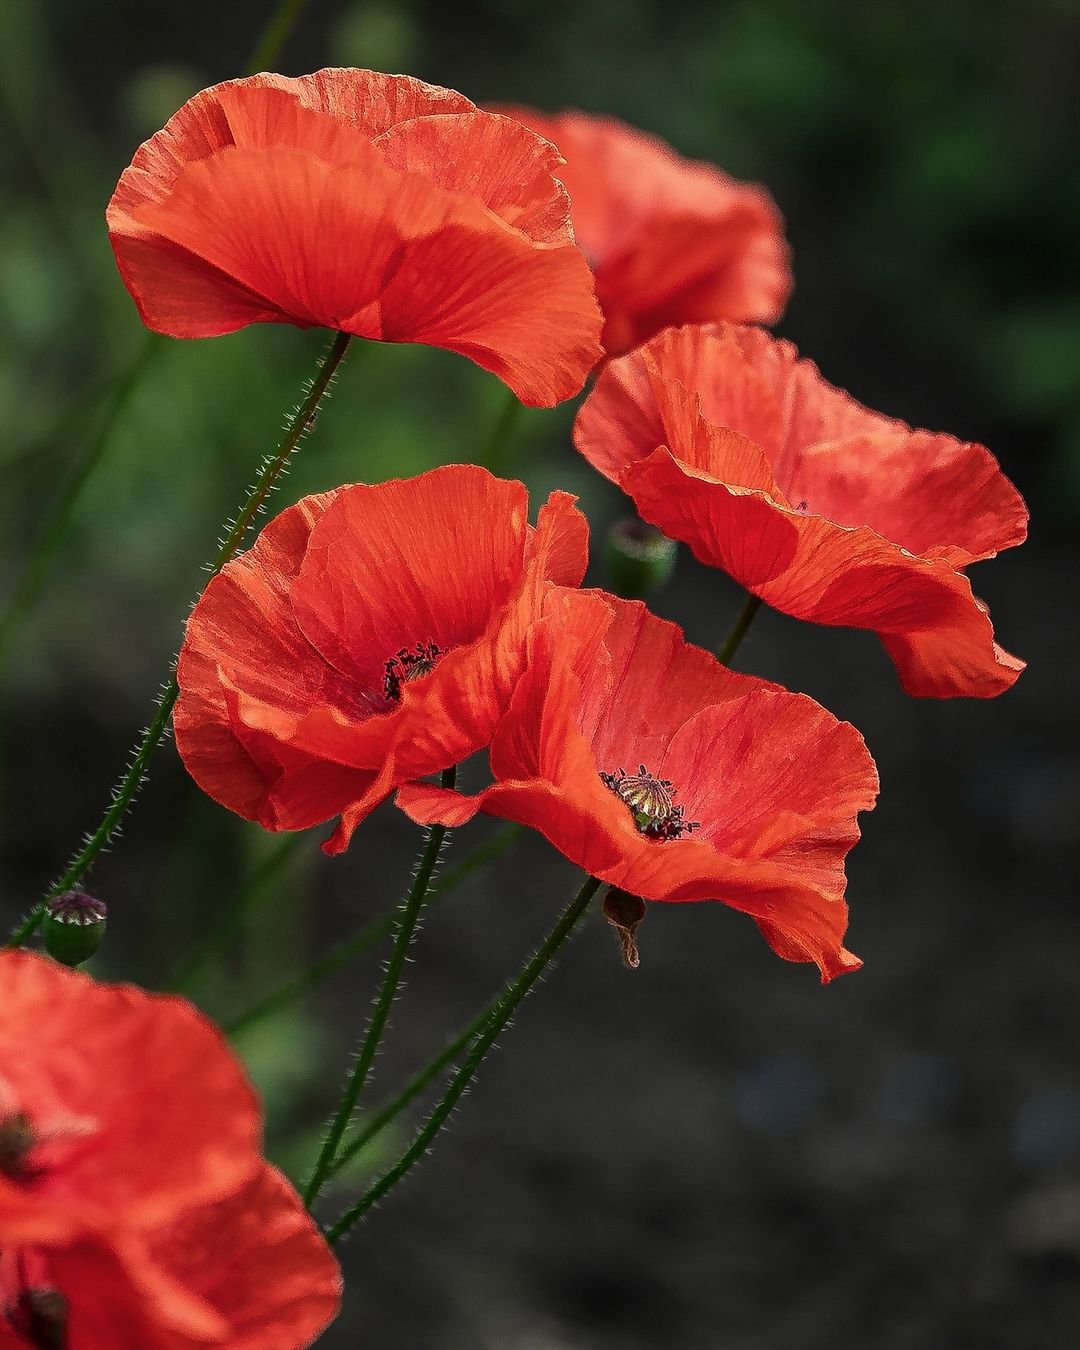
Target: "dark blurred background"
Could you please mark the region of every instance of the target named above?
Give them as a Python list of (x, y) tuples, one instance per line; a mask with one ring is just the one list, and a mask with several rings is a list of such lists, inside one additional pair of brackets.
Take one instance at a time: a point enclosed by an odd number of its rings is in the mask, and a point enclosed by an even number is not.
[[(1074, 124), (1080, 9), (1073, 0), (714, 2), (495, 0), (488, 4), (310, 2), (277, 65), (288, 74), (340, 63), (411, 72), (474, 97), (611, 111), (772, 190), (787, 218), (798, 284), (781, 331), (862, 400), (909, 421), (989, 444), (1031, 502), (1031, 543), (975, 570), (1003, 644), (1031, 663), (1013, 692), (989, 703), (918, 703), (903, 696), (881, 648), (869, 634), (814, 630), (765, 612), (739, 656), (741, 666), (809, 692), (863, 730), (879, 762), (884, 795), (850, 861), (851, 943), (866, 970), (823, 990), (811, 970), (777, 961), (747, 921), (718, 905), (651, 907), (633, 975), (597, 917), (522, 1011), (432, 1158), (346, 1244), (347, 1305), (326, 1346), (413, 1350), (907, 1350), (1066, 1350), (1080, 1333), (1080, 941), (1075, 886), (1080, 799), (1076, 531), (1080, 508), (1080, 181)], [(267, 326), (215, 341), (162, 345), (84, 496), (50, 582), (0, 669), (0, 911), (11, 922), (47, 885), (100, 814), (174, 649), (205, 558), (320, 350), (320, 335)], [(87, 452), (113, 381), (129, 367), (144, 335), (111, 261), (101, 213), (129, 156), (194, 90), (244, 70), (270, 0), (189, 0), (181, 8), (132, 0), (5, 0), (0, 9), (0, 576), (11, 591), (57, 493)], [(121, 839), (91, 878), (112, 912), (96, 973), (164, 988), (208, 924), (275, 843), (199, 796), (167, 745)], [(495, 380), (447, 353), (369, 344), (356, 352), (274, 506), (343, 481), (400, 475), (478, 453), (503, 403)], [(571, 890), (574, 869), (531, 838), (432, 912), (374, 1084), (384, 1091), (419, 1065), (516, 969)], [(384, 808), (332, 864), (305, 838), (197, 990), (209, 1013), (226, 1019), (391, 904), (407, 884), (419, 832)], [(237, 1040), (268, 1101), (270, 1151), (294, 1176), (304, 1172), (381, 968), (374, 953)], [(572, 452), (569, 408), (524, 414), (507, 466), (540, 494), (558, 485), (580, 493), (598, 538), (623, 504)], [(686, 558), (654, 607), (713, 645), (741, 603), (733, 585)], [(405, 1140), (404, 1127), (365, 1156), (329, 1199), (331, 1215)], [(491, 828), (480, 823), (454, 841), (450, 864)]]

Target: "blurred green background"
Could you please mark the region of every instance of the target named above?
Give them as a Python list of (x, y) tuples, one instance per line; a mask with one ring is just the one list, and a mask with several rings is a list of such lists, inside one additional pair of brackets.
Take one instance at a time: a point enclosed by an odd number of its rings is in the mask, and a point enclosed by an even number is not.
[[(1074, 904), (1080, 788), (1075, 689), (1076, 526), (1080, 511), (1080, 184), (1075, 119), (1080, 7), (1071, 0), (846, 5), (843, 0), (440, 4), (310, 0), (278, 63), (287, 74), (338, 63), (405, 71), (485, 99), (613, 112), (774, 192), (794, 248), (796, 294), (780, 328), (834, 380), (882, 411), (990, 445), (1033, 506), (1032, 542), (976, 573), (1005, 645), (1032, 663), (1014, 692), (990, 705), (913, 705), (867, 635), (816, 632), (767, 613), (742, 654), (743, 666), (806, 690), (862, 727), (881, 765), (885, 795), (851, 861), (852, 943), (868, 967), (833, 990), (771, 957), (747, 924), (715, 905), (649, 914), (640, 973), (624, 976), (609, 937), (595, 924), (523, 1013), (431, 1164), (369, 1220), (345, 1251), (350, 1299), (329, 1344), (556, 1350), (955, 1346), (1034, 1350), (1072, 1345), (1080, 1318), (1080, 1100), (1074, 992), (1080, 952)], [(162, 343), (85, 494), (48, 586), (0, 667), (0, 908), (12, 920), (44, 889), (100, 813), (177, 644), (205, 559), (315, 362), (321, 335), (268, 326), (207, 343)], [(123, 0), (4, 0), (0, 23), (0, 597), (15, 587), (53, 502), (92, 445), (105, 401), (145, 341), (105, 240), (103, 207), (133, 151), (196, 89), (242, 72), (272, 5), (260, 0), (166, 6)], [(166, 746), (123, 837), (92, 878), (113, 912), (99, 973), (159, 986), (273, 843), (199, 796)], [(402, 475), (479, 453), (503, 404), (498, 382), (449, 353), (360, 343), (272, 508), (340, 482)], [(573, 872), (533, 840), (432, 917), (379, 1080), (419, 1065), (517, 966), (569, 890)], [(333, 865), (306, 839), (197, 992), (210, 1012), (226, 1018), (391, 903), (407, 882), (417, 832), (386, 809)], [(371, 957), (239, 1042), (267, 1096), (273, 1155), (301, 1172), (380, 969)], [(572, 407), (523, 414), (507, 466), (541, 495), (557, 485), (579, 493), (598, 534), (623, 508), (569, 446)], [(655, 608), (714, 644), (739, 605), (734, 587), (685, 559)]]

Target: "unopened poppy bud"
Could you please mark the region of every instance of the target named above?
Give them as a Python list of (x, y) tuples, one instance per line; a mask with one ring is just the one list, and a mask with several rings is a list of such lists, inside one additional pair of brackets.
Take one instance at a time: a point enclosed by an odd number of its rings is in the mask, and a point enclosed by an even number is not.
[(627, 969), (637, 969), (640, 964), (640, 957), (636, 942), (636, 931), (646, 916), (646, 902), (640, 897), (611, 886), (606, 894), (603, 903), (604, 916), (615, 931)]
[(104, 902), (80, 890), (70, 890), (47, 902), (45, 916), (42, 926), (42, 936), (45, 949), (55, 960), (69, 967), (77, 967), (92, 957), (98, 949), (106, 931), (107, 908)]
[(635, 517), (628, 517), (612, 526), (608, 538), (607, 563), (611, 586), (616, 594), (625, 599), (645, 599), (664, 585), (673, 573), (677, 552), (677, 543), (652, 526)]

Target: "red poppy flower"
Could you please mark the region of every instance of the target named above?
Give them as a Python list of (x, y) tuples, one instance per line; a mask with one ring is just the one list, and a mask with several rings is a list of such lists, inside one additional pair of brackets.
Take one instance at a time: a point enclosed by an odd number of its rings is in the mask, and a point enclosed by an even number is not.
[(855, 814), (874, 805), (877, 773), (860, 734), (806, 697), (727, 669), (708, 653), (685, 642), (678, 627), (653, 616), (642, 605), (591, 592), (554, 591), (548, 598), (546, 617), (532, 629), (530, 662), (490, 748), (494, 785), (472, 798), (425, 784), (405, 785), (397, 801), (416, 821), (461, 825), (479, 810), (533, 827), (587, 872), (631, 894), (655, 901), (720, 900), (753, 916), (775, 952), (790, 960), (816, 962), (825, 981), (861, 964), (841, 945), (847, 921), (843, 859), (858, 837)]
[(230, 809), (273, 830), (299, 829), (342, 816), (327, 852), (344, 850), (358, 823), (400, 783), (447, 768), (487, 744), (524, 664), (524, 634), (538, 614), (547, 581), (577, 586), (587, 562), (587, 524), (566, 493), (553, 493), (534, 530), (527, 524), (527, 490), (474, 466), (448, 466), (409, 480), (347, 487), (299, 502), (266, 527), (252, 549), (212, 580), (190, 618), (178, 668), (181, 693), (174, 717), (177, 744), (188, 770), (205, 791)]
[(555, 144), (567, 160), (559, 174), (569, 191), (577, 240), (592, 264), (605, 324), (602, 340), (607, 355), (618, 355), (670, 325), (719, 319), (773, 323), (781, 316), (792, 289), (789, 254), (778, 209), (764, 187), (737, 181), (709, 163), (684, 159), (664, 142), (616, 119), (572, 111), (551, 115), (510, 105), (499, 109)]
[(372, 339), (429, 344), (461, 353), (502, 378), (526, 404), (550, 405), (576, 394), (601, 353), (597, 341), (601, 322), (586, 261), (573, 242), (567, 195), (556, 175), (562, 161), (552, 146), (510, 119), (480, 110), (459, 94), (410, 78), (349, 69), (327, 69), (297, 79), (265, 74), (219, 84), (196, 95), (137, 152), (108, 205), (107, 224), (122, 277), (149, 328), (179, 338), (219, 336), (258, 321), (319, 325)]
[(1027, 514), (1023, 501), (986, 448), (905, 425), (866, 408), (822, 378), (815, 365), (761, 330), (722, 324), (671, 330), (607, 367), (578, 416), (574, 442), (592, 465), (630, 494), (642, 518), (690, 546), (699, 560), (722, 568), (758, 597), (788, 614), (822, 624), (870, 629), (880, 635), (907, 692), (920, 697), (993, 696), (1012, 686), (1025, 664), (996, 645), (986, 606), (976, 599), (963, 569), (1025, 539)]
[(261, 1159), (259, 1109), (242, 1070), (215, 1029), (186, 1001), (95, 982), (34, 954), (5, 950), (0, 961), (0, 1346), (107, 1350), (178, 1350), (189, 1345), (218, 1344), (250, 1350), (296, 1350), (309, 1344), (335, 1314), (341, 1290), (336, 1263), (292, 1188)]

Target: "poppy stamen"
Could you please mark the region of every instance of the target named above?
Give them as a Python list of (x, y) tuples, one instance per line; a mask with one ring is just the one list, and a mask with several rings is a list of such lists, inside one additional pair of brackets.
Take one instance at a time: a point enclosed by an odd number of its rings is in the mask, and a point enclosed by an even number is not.
[(415, 648), (402, 648), (391, 658), (386, 661), (384, 669), (384, 697), (389, 702), (400, 702), (402, 688), (404, 684), (431, 673), (434, 669), (440, 656), (446, 653), (435, 641), (416, 642)]
[(629, 807), (636, 828), (648, 838), (660, 841), (676, 839), (699, 828), (700, 821), (685, 821), (685, 807), (673, 805), (676, 790), (672, 781), (658, 778), (651, 774), (644, 764), (640, 764), (637, 775), (628, 775), (621, 767), (613, 773), (600, 772), (601, 781)]

